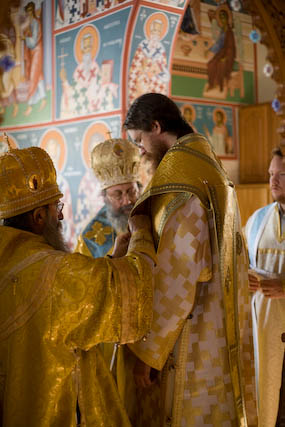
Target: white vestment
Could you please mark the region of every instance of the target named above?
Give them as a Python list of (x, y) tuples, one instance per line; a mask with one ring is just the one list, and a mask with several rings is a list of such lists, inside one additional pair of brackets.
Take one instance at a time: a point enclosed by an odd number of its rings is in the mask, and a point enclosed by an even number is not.
[[(266, 298), (259, 290), (252, 297), (253, 318), (255, 345), (256, 370), (259, 412), (259, 427), (275, 427), (278, 412), (280, 391), (282, 376), (282, 368), (284, 355), (285, 345), (280, 336), (285, 332), (285, 298), (281, 299)], [(285, 275), (285, 235), (281, 234), (280, 217), (277, 202), (256, 211), (248, 221), (246, 227), (246, 235), (248, 244), (251, 267), (252, 268), (264, 271), (264, 275)]]

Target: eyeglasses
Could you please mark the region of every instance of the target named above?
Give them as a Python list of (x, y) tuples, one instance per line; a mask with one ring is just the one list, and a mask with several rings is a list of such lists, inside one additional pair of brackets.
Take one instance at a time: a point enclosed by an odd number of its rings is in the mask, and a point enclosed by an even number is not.
[(129, 188), (129, 189), (125, 191), (117, 190), (117, 192), (116, 193), (111, 195), (107, 193), (106, 194), (109, 199), (112, 200), (119, 202), (123, 202), (121, 201), (125, 198), (123, 197), (128, 197), (129, 200), (133, 200), (137, 195), (137, 191), (138, 192), (136, 188)]
[(61, 214), (64, 206), (64, 203), (62, 202), (58, 202), (55, 204), (56, 208), (58, 214)]

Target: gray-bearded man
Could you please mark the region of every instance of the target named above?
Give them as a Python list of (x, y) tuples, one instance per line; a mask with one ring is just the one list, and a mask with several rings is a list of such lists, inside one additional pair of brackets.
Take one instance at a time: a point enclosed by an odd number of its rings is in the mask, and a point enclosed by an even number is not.
[(116, 236), (127, 231), (129, 214), (140, 194), (139, 177), (139, 156), (138, 149), (133, 144), (126, 140), (120, 139), (109, 139), (95, 146), (91, 154), (91, 160), (92, 168), (96, 177), (100, 182), (105, 204), (95, 217), (90, 221), (83, 231), (79, 238), (76, 251), (95, 258), (103, 256), (109, 253), (112, 250)]

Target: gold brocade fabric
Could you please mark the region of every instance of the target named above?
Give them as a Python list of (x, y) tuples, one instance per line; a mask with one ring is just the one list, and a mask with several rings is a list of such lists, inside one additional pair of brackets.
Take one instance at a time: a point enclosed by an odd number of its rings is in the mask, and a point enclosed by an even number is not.
[(240, 219), (233, 185), (228, 180), (226, 174), (205, 138), (194, 133), (181, 138), (165, 155), (149, 185), (134, 209), (133, 213), (151, 212), (153, 231), (158, 254), (158, 261), (155, 274), (154, 314), (152, 328), (147, 341), (128, 345), (133, 353), (151, 367), (161, 371), (160, 381), (145, 392), (139, 392), (136, 426), (199, 426), (203, 425), (256, 426), (256, 416), (254, 393), (254, 371), (250, 308), (247, 273), (248, 266), (246, 253), (241, 234)]
[[(122, 345), (118, 346), (113, 343), (100, 343), (100, 350), (104, 361), (114, 377), (120, 397), (124, 404), (129, 416), (132, 416), (131, 410), (135, 407), (134, 398), (136, 391), (136, 387), (132, 381), (133, 375), (132, 371), (133, 367), (130, 362), (135, 359), (134, 357), (128, 349), (126, 345)], [(78, 242), (75, 251), (88, 256), (95, 258), (99, 256), (95, 251), (92, 252), (88, 247), (84, 238), (82, 233), (78, 238)], [(108, 246), (100, 247), (102, 256), (113, 252), (113, 245), (108, 251)], [(140, 233), (136, 233), (132, 240), (132, 245), (141, 244)], [(127, 365), (131, 370), (128, 375), (126, 375), (125, 366)], [(116, 233), (114, 229), (112, 229), (112, 235)], [(150, 245), (153, 245), (152, 241)]]
[(79, 253), (83, 255), (89, 256), (91, 257), (92, 255), (89, 249), (84, 241), (83, 237), (81, 234), (78, 238), (77, 244), (75, 249), (74, 251), (75, 253)]
[[(127, 409), (129, 415), (131, 415), (131, 411), (134, 406), (134, 402), (133, 402), (136, 390), (135, 386), (132, 382), (133, 373), (132, 372), (133, 364), (130, 372), (131, 380), (125, 371), (125, 366), (130, 367), (135, 358), (134, 357), (127, 347), (122, 345), (116, 348), (114, 343), (101, 343), (100, 346), (101, 353), (107, 366), (111, 370), (116, 382), (119, 394)], [(133, 249), (137, 251), (139, 250), (143, 253), (147, 253), (151, 250), (153, 259), (156, 260), (156, 256), (153, 250), (153, 241), (150, 235), (146, 235), (144, 231), (138, 231), (133, 234), (129, 247), (130, 252)], [(94, 250), (93, 254), (85, 242), (85, 240), (82, 233), (79, 237), (75, 251), (95, 258), (99, 256), (97, 254)], [(108, 246), (101, 249), (101, 254), (105, 255), (113, 252), (113, 245), (108, 251)], [(112, 234), (116, 233), (114, 229), (112, 229)], [(91, 223), (95, 224), (92, 219)]]
[(9, 218), (28, 211), (37, 207), (52, 203), (64, 196), (59, 189), (56, 179), (56, 171), (51, 159), (46, 151), (38, 147), (30, 147), (23, 149), (11, 149), (0, 157), (0, 167), (1, 171), (0, 178), (0, 186), (1, 190), (0, 199), (0, 218)]
[(98, 348), (100, 342), (117, 342), (124, 343), (138, 341), (149, 331), (152, 317), (152, 273), (147, 261), (139, 255), (139, 249), (133, 245), (134, 252), (129, 252), (127, 257), (115, 259), (101, 258), (96, 260), (77, 254), (66, 254), (52, 249), (41, 236), (7, 227), (1, 226), (0, 247), (0, 415), (4, 427), (24, 426), (35, 427), (67, 427), (76, 425), (76, 402), (78, 398), (82, 426), (130, 426), (129, 421), (119, 397), (113, 380)]

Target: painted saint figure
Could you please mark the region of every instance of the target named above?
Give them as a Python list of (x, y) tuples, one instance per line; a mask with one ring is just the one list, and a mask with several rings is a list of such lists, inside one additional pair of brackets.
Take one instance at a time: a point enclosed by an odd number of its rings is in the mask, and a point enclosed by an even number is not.
[(207, 137), (211, 143), (217, 155), (222, 156), (234, 153), (233, 152), (233, 147), (232, 138), (229, 133), (228, 129), (225, 123), (226, 121), (226, 117), (225, 112), (221, 109), (216, 109), (213, 114), (213, 119), (215, 123), (211, 134), (205, 124), (204, 126), (204, 130)]
[(12, 115), (16, 117), (18, 110), (18, 105), (16, 101), (16, 87), (15, 70), (16, 72), (15, 63), (16, 58), (14, 46), (11, 40), (4, 34), (0, 34), (1, 51), (0, 52), (0, 70), (1, 68), (0, 85), (1, 102), (0, 113), (3, 114), (4, 112), (4, 108), (10, 105), (13, 105), (13, 110)]
[[(71, 81), (68, 80), (68, 76), (63, 61), (61, 63), (60, 76), (62, 87), (62, 93), (60, 109), (60, 118), (66, 118), (73, 117), (78, 115), (83, 116), (93, 112), (104, 111), (110, 111), (114, 109), (114, 99), (117, 98), (118, 85), (112, 81), (114, 61), (110, 59), (104, 60), (100, 66), (95, 59), (99, 50), (99, 34), (96, 28), (91, 25), (86, 25), (77, 35), (74, 48), (77, 65), (73, 73)], [(63, 53), (57, 57), (62, 59), (68, 55)]]
[(187, 104), (182, 107), (182, 114), (187, 123), (191, 126), (194, 132), (198, 132), (193, 124), (196, 118), (196, 113), (195, 109), (192, 105), (188, 104)]
[(79, 45), (79, 51), (77, 55), (78, 60), (78, 64), (74, 70), (72, 82), (68, 82), (66, 70), (63, 66), (60, 71), (60, 76), (62, 83), (62, 89), (61, 110), (60, 114), (61, 118), (65, 118), (72, 117), (76, 115), (84, 115), (94, 111), (98, 110), (97, 98), (97, 94), (99, 90), (100, 76), (100, 70), (99, 66), (95, 60), (95, 56), (98, 48), (93, 32), (96, 31), (94, 28), (90, 27), (90, 32), (84, 32), (78, 41)]
[(221, 30), (217, 40), (214, 45), (204, 52), (207, 58), (209, 51), (215, 54), (209, 61), (207, 65), (208, 78), (208, 82), (206, 87), (206, 91), (219, 87), (219, 91), (223, 92), (225, 86), (230, 78), (236, 55), (236, 48), (233, 30), (232, 31), (231, 24), (232, 19), (230, 9), (226, 6), (223, 5), (219, 7), (214, 15), (209, 10), (209, 18), (211, 22), (216, 19)]
[(28, 99), (28, 107), (24, 113), (27, 117), (32, 111), (32, 106), (40, 101), (39, 111), (43, 110), (46, 104), (46, 95), (43, 71), (43, 50), (42, 31), (41, 22), (36, 14), (34, 2), (29, 2), (25, 7), (25, 11), (27, 16), (27, 20), (23, 27), (23, 39), (25, 42), (25, 67), (26, 77), (29, 82)]
[(9, 13), (8, 17), (5, 17), (5, 27), (1, 28), (0, 41), (0, 69), (1, 71), (0, 84), (1, 102), (0, 113), (3, 114), (6, 107), (12, 105), (12, 116), (14, 117), (17, 115), (19, 107), (17, 101), (17, 88), (21, 80), (25, 76), (21, 76), (21, 34), (19, 12), (19, 8), (11, 6), (9, 9)]
[(145, 32), (146, 38), (141, 41), (134, 55), (129, 72), (129, 103), (131, 103), (139, 96), (147, 92), (151, 92), (167, 94), (168, 90), (168, 84), (170, 77), (168, 69), (166, 51), (162, 43), (163, 38), (167, 32), (168, 24), (167, 18), (162, 13), (155, 13), (148, 18), (145, 25)]

